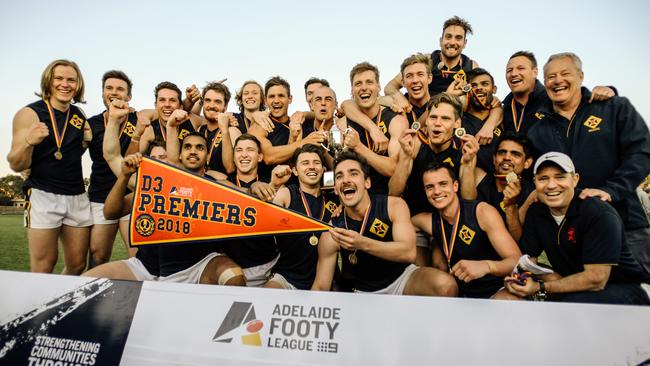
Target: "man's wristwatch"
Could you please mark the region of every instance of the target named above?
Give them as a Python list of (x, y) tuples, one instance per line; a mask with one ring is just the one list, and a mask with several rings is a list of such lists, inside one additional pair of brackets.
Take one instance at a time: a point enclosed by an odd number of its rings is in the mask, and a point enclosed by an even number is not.
[(547, 297), (547, 293), (545, 288), (545, 284), (543, 280), (538, 280), (537, 282), (539, 283), (540, 289), (538, 292), (533, 295), (533, 301), (541, 301), (541, 302), (545, 301)]

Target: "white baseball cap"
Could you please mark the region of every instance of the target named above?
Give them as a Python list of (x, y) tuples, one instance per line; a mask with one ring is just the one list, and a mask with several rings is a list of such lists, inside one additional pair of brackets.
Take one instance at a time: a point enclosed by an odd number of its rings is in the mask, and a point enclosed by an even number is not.
[(537, 174), (540, 166), (549, 164), (550, 163), (554, 164), (560, 168), (567, 173), (574, 173), (575, 169), (574, 165), (570, 157), (563, 153), (557, 152), (548, 152), (539, 157), (536, 162), (534, 166), (534, 174)]

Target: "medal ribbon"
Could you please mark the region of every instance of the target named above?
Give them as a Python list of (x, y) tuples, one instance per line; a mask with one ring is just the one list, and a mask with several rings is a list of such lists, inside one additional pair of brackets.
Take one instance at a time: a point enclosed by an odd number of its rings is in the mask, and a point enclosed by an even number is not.
[[(301, 196), (302, 203), (308, 216), (315, 218), (312, 214), (305, 196), (304, 192), (299, 187), (299, 191)], [(319, 220), (323, 221), (325, 209), (325, 199), (324, 195), (321, 195), (322, 199), (321, 213), (320, 216)]]
[[(269, 114), (269, 118), (276, 124), (278, 124), (286, 128), (286, 129), (290, 129), (289, 128), (286, 124), (279, 121)], [(287, 122), (289, 122), (288, 120)]]
[[(219, 137), (223, 136), (222, 135), (221, 131), (219, 128), (213, 137), (211, 142), (211, 146), (206, 161), (208, 166), (210, 164), (212, 155), (215, 147), (220, 143), (216, 142), (219, 141)], [(207, 141), (209, 141), (208, 135), (209, 136), (207, 125), (206, 126), (206, 130), (205, 128), (204, 135)]]
[[(363, 235), (364, 232), (368, 221), (370, 211), (371, 211), (372, 202), (371, 200), (364, 214), (364, 216), (360, 230), (360, 234)], [(357, 262), (356, 255), (357, 249), (355, 249), (353, 253), (348, 256), (349, 260), (350, 260), (351, 264), (355, 265)], [(347, 222), (347, 217), (345, 209), (343, 211), (345, 227), (349, 230)], [(354, 261), (352, 261), (352, 258), (354, 258)]]
[(162, 121), (158, 120), (158, 124), (159, 124), (162, 136), (164, 141), (166, 142), (166, 129), (163, 124)]
[(442, 215), (440, 215), (440, 224), (442, 235), (443, 243), (443, 247), (444, 253), (447, 259), (448, 267), (451, 268), (451, 258), (456, 239), (459, 220), (460, 218), (460, 203), (459, 203), (455, 214), (454, 223), (451, 234), (452, 235), (451, 240), (451, 245), (449, 245), (446, 237), (444, 225)]
[(511, 102), (511, 106), (513, 121), (514, 126), (517, 133), (519, 132), (521, 125), (523, 121), (523, 117), (525, 109), (525, 104), (522, 108), (522, 110), (520, 114), (519, 121), (517, 121), (516, 112), (516, 104), (514, 98), (513, 98)]
[[(235, 176), (236, 180), (237, 186), (241, 188), (242, 186), (239, 178), (238, 175)], [(255, 177), (255, 182), (259, 181), (258, 180), (258, 177)]]
[[(366, 228), (368, 220), (372, 205), (372, 201), (371, 201), (365, 212), (360, 231), (359, 231), (362, 236)], [(347, 217), (346, 212), (344, 209), (343, 211), (345, 227), (349, 230), (347, 222)]]
[(48, 101), (44, 101), (48, 109), (53, 129), (55, 140), (57, 147), (57, 151), (60, 152), (61, 150), (62, 142), (66, 133), (71, 106), (69, 106), (66, 116), (64, 125), (63, 132), (59, 134), (58, 128), (53, 110), (53, 109)]
[(461, 56), (458, 64), (460, 67), (458, 71), (453, 71), (452, 69), (456, 67), (449, 68), (443, 61), (444, 68), (446, 68), (446, 70), (444, 70), (440, 69), (441, 75), (445, 78), (446, 78), (450, 75), (454, 75), (461, 71), (462, 69), (462, 58)]
[[(471, 93), (474, 98), (480, 103), (483, 108), (487, 110), (491, 110), (493, 108), (483, 103), (479, 97), (478, 97), (474, 88), (472, 88), (470, 93)], [(469, 109), (469, 104), (468, 102), (466, 108)], [(514, 102), (514, 99), (513, 100)]]
[[(426, 145), (433, 151), (427, 136), (422, 133), (422, 132), (418, 130), (417, 135), (420, 139), (422, 143)], [(452, 146), (454, 149), (458, 149), (455, 139), (454, 140), (453, 135), (451, 138)]]
[[(375, 120), (375, 125), (379, 126), (379, 122), (381, 121), (381, 116), (383, 109), (382, 105), (381, 107), (380, 105), (378, 114)], [(366, 140), (367, 147), (371, 150), (372, 150), (371, 143), (371, 139), (370, 138), (367, 130), (364, 130), (367, 142)]]

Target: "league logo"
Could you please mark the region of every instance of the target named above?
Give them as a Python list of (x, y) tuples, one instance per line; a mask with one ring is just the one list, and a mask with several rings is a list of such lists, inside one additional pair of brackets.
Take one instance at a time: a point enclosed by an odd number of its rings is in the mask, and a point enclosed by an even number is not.
[(464, 224), (459, 232), (459, 237), (465, 244), (470, 245), (476, 232), (466, 226)]
[(153, 217), (147, 214), (143, 214), (138, 216), (135, 222), (135, 228), (138, 233), (143, 236), (147, 237), (153, 234), (155, 230), (155, 225)]
[(254, 307), (252, 303), (244, 302), (233, 302), (228, 312), (219, 327), (213, 338), (213, 342), (227, 343), (231, 343), (234, 338), (241, 337), (241, 344), (252, 346), (262, 346), (262, 340), (259, 332), (263, 327), (263, 322), (256, 319)]
[(388, 230), (388, 225), (376, 218), (375, 218), (370, 227), (369, 231), (374, 234), (382, 238), (384, 238)]
[(543, 119), (545, 115), (543, 113), (537, 112), (534, 114), (537, 119), (539, 120)]

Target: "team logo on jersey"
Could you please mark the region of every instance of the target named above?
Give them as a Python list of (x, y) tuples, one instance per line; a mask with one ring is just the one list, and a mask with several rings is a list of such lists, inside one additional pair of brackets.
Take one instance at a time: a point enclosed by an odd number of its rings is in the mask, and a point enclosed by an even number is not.
[(388, 225), (383, 222), (377, 218), (375, 218), (371, 225), (369, 231), (374, 234), (382, 238), (384, 238), (388, 230)]
[(151, 236), (155, 230), (155, 223), (153, 217), (147, 214), (143, 214), (138, 216), (135, 222), (135, 228), (138, 233), (139, 234), (145, 237)]
[(460, 231), (459, 232), (459, 237), (465, 244), (470, 245), (475, 235), (475, 231), (471, 229), (464, 225), (463, 225)]
[(534, 115), (536, 118), (540, 120), (544, 118), (546, 116), (542, 113), (538, 112), (537, 111)]
[(592, 115), (590, 115), (585, 121), (583, 124), (587, 127), (589, 128), (588, 132), (594, 132), (600, 130), (599, 126), (603, 119)]
[(567, 241), (569, 241), (571, 243), (576, 244), (576, 238), (575, 227), (570, 227), (567, 232)]
[(252, 303), (246, 302), (233, 302), (228, 312), (219, 327), (216, 333), (213, 337), (213, 342), (231, 343), (234, 337), (240, 337), (242, 344), (252, 346), (262, 346), (262, 340), (259, 331), (263, 328), (264, 324), (261, 320), (256, 319), (255, 309)]
[(498, 136), (497, 137), (501, 136), (502, 131), (501, 130), (499, 127), (496, 127), (493, 131), (494, 135)]
[(178, 136), (179, 140), (183, 140), (190, 132), (189, 130), (183, 129), (179, 132)]
[(460, 80), (465, 81), (466, 79), (466, 75), (464, 71), (464, 70), (461, 69), (461, 70), (457, 72), (454, 76), (454, 80)]
[(331, 213), (335, 212), (334, 211), (337, 207), (336, 203), (332, 201), (328, 201), (325, 205), (325, 208)]
[(221, 143), (222, 139), (222, 134), (219, 130), (214, 138), (213, 144), (216, 148)]
[(381, 130), (383, 134), (386, 134), (387, 132), (387, 130), (385, 122), (380, 120), (378, 124), (379, 129)]
[(503, 212), (507, 211), (506, 210), (505, 207), (505, 202), (503, 201), (501, 201), (499, 205)]
[(75, 113), (71, 119), (70, 119), (69, 123), (74, 127), (78, 129), (81, 129), (85, 121), (76, 114)]
[(123, 132), (125, 134), (130, 137), (132, 137), (135, 131), (135, 126), (128, 121), (127, 121), (124, 127)]
[(444, 164), (448, 164), (449, 166), (454, 167), (454, 164), (451, 158), (452, 157), (449, 157), (444, 160), (443, 161)]

